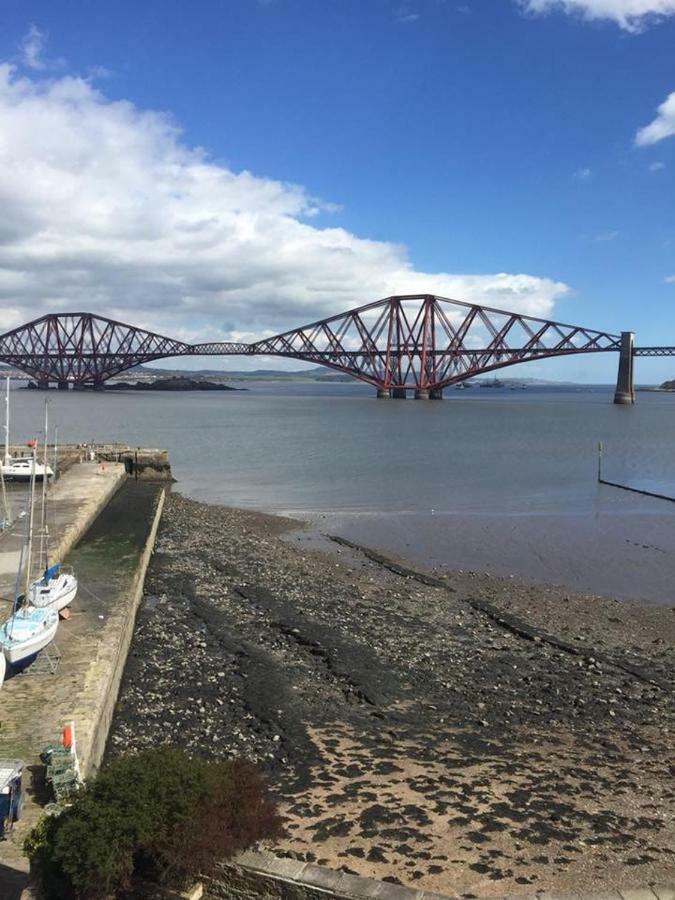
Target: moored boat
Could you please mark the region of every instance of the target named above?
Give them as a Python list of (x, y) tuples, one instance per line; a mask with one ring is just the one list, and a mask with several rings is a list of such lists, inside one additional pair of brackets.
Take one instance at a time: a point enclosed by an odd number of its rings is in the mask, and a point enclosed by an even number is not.
[(26, 457), (12, 457), (9, 452), (10, 444), (9, 435), (10, 425), (10, 380), (8, 376), (6, 380), (5, 403), (5, 422), (4, 427), (5, 441), (4, 456), (1, 466), (2, 475), (4, 480), (26, 482), (30, 481), (34, 468), (36, 481), (42, 481), (53, 476), (53, 470), (47, 464), (46, 458), (43, 464), (37, 462), (34, 453)]
[[(52, 641), (58, 628), (59, 612), (51, 606), (42, 608), (29, 605), (26, 601), (31, 585), (31, 567), (33, 540), (35, 486), (35, 469), (33, 468), (30, 481), (27, 512), (27, 528), (18, 563), (12, 615), (0, 626), (0, 647), (6, 663), (15, 667), (27, 665)], [(25, 585), (23, 598), (20, 591), (22, 576)], [(36, 452), (33, 448), (33, 463)]]
[(17, 458), (8, 457), (2, 464), (2, 474), (5, 481), (10, 481), (27, 482), (31, 480), (33, 467), (35, 468), (35, 480), (40, 481), (53, 476), (53, 471), (50, 466), (46, 466), (36, 461), (31, 457)]
[(27, 596), (27, 602), (32, 606), (38, 608), (52, 608), (59, 611), (71, 604), (77, 594), (78, 586), (77, 579), (70, 567), (64, 567), (57, 563), (45, 569), (43, 576), (30, 585)]
[(59, 620), (58, 613), (55, 609), (47, 608), (42, 609), (30, 606), (23, 606), (14, 612), (0, 627), (0, 644), (6, 663), (15, 666), (24, 665), (29, 662), (52, 641), (56, 633)]
[[(25, 600), (28, 604), (38, 608), (52, 608), (58, 611), (62, 610), (72, 602), (76, 595), (78, 588), (78, 582), (71, 567), (64, 567), (58, 561), (50, 566), (49, 561), (49, 533), (47, 517), (47, 502), (48, 498), (47, 483), (43, 480), (41, 506), (40, 543), (40, 558), (45, 568), (42, 577), (32, 582), (27, 589)], [(48, 437), (48, 405), (46, 401), (45, 406), (44, 446), (44, 467), (47, 467)]]

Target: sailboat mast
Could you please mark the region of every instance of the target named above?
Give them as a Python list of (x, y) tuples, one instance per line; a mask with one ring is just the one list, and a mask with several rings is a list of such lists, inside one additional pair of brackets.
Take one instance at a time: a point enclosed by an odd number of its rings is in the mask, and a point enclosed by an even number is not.
[(8, 375), (6, 378), (5, 407), (5, 423), (4, 427), (5, 437), (5, 444), (4, 463), (8, 464), (10, 460), (9, 447), (10, 412), (9, 394), (10, 388), (10, 378)]
[(47, 569), (48, 565), (48, 542), (47, 519), (46, 513), (47, 505), (47, 491), (48, 481), (47, 477), (48, 457), (48, 401), (46, 398), (45, 403), (44, 444), (42, 490), (41, 517), (40, 546), (40, 558), (44, 560), (44, 568)]
[(27, 600), (30, 585), (32, 554), (34, 515), (35, 482), (36, 468), (36, 459), (35, 444), (32, 448), (31, 462), (32, 466), (31, 470), (29, 507), (27, 554), (25, 576), (25, 589), (24, 596)]
[(2, 495), (2, 499), (4, 515), (4, 528), (8, 528), (12, 524), (11, 517), (11, 512), (8, 501), (4, 477), (2, 467), (0, 464), (0, 487)]
[[(15, 619), (13, 614), (17, 611), (20, 592), (21, 575), (28, 536), (28, 515), (26, 515), (26, 528), (21, 545), (17, 570), (12, 608), (12, 615), (9, 635), (10, 639), (13, 637), (14, 629)], [(29, 501), (30, 503), (30, 494)]]

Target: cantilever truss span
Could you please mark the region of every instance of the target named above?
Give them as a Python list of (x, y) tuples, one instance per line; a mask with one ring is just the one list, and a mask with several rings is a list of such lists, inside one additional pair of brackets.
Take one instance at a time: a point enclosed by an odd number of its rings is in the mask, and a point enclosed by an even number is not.
[(527, 361), (581, 353), (619, 351), (622, 343), (618, 335), (429, 295), (393, 296), (254, 343), (214, 343), (190, 344), (90, 313), (49, 314), (0, 336), (0, 360), (25, 372), (39, 383), (98, 384), (134, 366), (167, 357), (190, 356), (263, 355), (292, 358), (330, 367), (385, 390), (408, 389), (433, 392), (472, 376)]

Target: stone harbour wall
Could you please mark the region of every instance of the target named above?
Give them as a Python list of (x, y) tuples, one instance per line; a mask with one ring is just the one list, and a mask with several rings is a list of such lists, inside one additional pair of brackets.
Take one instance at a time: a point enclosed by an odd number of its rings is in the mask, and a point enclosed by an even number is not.
[(82, 778), (87, 779), (98, 769), (102, 760), (133, 633), (138, 609), (142, 599), (146, 572), (153, 550), (165, 500), (165, 493), (163, 489), (158, 498), (153, 520), (147, 540), (136, 570), (132, 586), (127, 595), (127, 602), (115, 609), (105, 626), (106, 633), (99, 643), (98, 660), (87, 678), (87, 683), (79, 693), (73, 720), (80, 723), (77, 738)]
[(296, 860), (278, 857), (268, 851), (249, 851), (238, 856), (236, 861), (223, 866), (221, 877), (207, 881), (203, 897), (215, 900), (325, 900), (329, 897), (338, 900), (365, 900), (372, 897), (381, 900), (449, 900), (445, 895), (345, 873), (341, 871)]

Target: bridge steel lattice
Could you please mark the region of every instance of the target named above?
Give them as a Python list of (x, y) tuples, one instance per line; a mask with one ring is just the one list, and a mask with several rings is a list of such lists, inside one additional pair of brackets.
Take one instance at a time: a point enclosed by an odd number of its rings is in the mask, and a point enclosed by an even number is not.
[(632, 367), (634, 355), (675, 355), (675, 347), (634, 348), (630, 331), (619, 335), (430, 295), (407, 295), (390, 297), (253, 343), (218, 342), (191, 344), (90, 313), (51, 313), (0, 335), (0, 361), (26, 373), (43, 387), (54, 381), (60, 386), (100, 386), (108, 379), (138, 365), (169, 357), (202, 356), (261, 355), (291, 358), (325, 366), (374, 385), (379, 397), (405, 397), (411, 391), (420, 399), (442, 397), (443, 388), (471, 377), (523, 362), (584, 353), (620, 352), (620, 371), (616, 402), (633, 402)]

